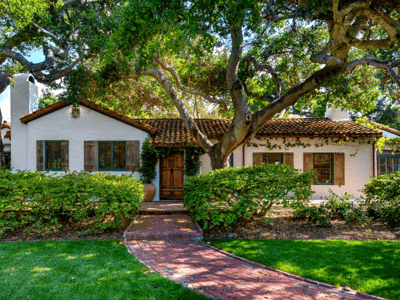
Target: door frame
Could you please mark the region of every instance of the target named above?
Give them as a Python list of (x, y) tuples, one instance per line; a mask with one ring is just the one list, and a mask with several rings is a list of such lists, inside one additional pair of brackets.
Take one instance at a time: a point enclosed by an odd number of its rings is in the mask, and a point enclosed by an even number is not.
[[(186, 155), (185, 151), (181, 151), (177, 150), (177, 151), (172, 152), (167, 155), (160, 157), (159, 166), (159, 197), (160, 201), (165, 201), (178, 200), (182, 200), (180, 199), (166, 199), (162, 197), (162, 160), (167, 158), (170, 155), (177, 154), (181, 154), (182, 156), (182, 163), (183, 167), (182, 178), (182, 184), (183, 182), (184, 184), (185, 176), (185, 155)], [(182, 193), (183, 191), (183, 184), (182, 185)], [(182, 198), (183, 200), (183, 195)]]

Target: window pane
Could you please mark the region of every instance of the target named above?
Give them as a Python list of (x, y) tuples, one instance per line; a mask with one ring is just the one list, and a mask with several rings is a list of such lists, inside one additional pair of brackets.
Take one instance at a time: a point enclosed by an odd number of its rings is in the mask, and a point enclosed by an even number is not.
[(322, 183), (331, 183), (333, 182), (332, 177), (332, 155), (330, 154), (314, 154), (314, 168), (316, 171), (317, 178), (317, 182)]
[(233, 155), (235, 154), (231, 153), (231, 155), (229, 157), (229, 166), (232, 167), (234, 166), (234, 156)]
[(125, 142), (114, 142), (114, 169), (125, 169), (125, 161), (126, 157), (125, 152)]
[(110, 142), (99, 142), (99, 169), (106, 169), (110, 170), (111, 168), (111, 155), (112, 143)]
[(45, 157), (46, 164), (45, 169), (48, 170), (61, 170), (61, 142), (46, 142), (45, 149), (46, 147), (46, 154), (45, 152), (46, 158)]
[(262, 161), (266, 164), (277, 164), (281, 163), (281, 158), (282, 158), (281, 154), (273, 154), (267, 153), (265, 154), (264, 155), (264, 161)]

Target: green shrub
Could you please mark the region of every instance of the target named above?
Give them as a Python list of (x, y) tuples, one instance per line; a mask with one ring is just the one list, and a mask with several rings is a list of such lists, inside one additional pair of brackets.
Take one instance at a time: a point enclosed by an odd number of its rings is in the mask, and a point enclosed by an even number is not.
[(395, 173), (382, 175), (378, 176), (366, 184), (364, 192), (368, 199), (376, 199), (380, 201), (390, 201), (388, 202), (396, 201), (400, 201), (400, 171)]
[(308, 220), (317, 225), (323, 227), (332, 227), (331, 219), (339, 219), (344, 220), (346, 224), (355, 224), (360, 225), (370, 223), (372, 219), (368, 216), (365, 205), (361, 205), (355, 201), (351, 200), (352, 196), (351, 194), (345, 193), (343, 198), (329, 190), (328, 200), (318, 206), (309, 206), (308, 203), (303, 203), (295, 207), (294, 215), (301, 219)]
[(286, 165), (262, 165), (258, 166), (248, 166), (237, 168), (227, 168), (206, 173), (198, 176), (188, 177), (184, 185), (184, 202), (189, 211), (195, 215), (197, 221), (202, 221), (205, 228), (211, 228), (220, 224), (229, 226), (236, 222), (250, 218), (260, 218), (264, 217), (273, 204), (282, 204), (286, 207), (294, 202), (306, 202), (312, 194), (311, 186), (310, 182), (314, 179), (314, 174), (310, 172), (302, 173)]
[(40, 172), (20, 172), (14, 173), (4, 170), (0, 170), (0, 236), (7, 230), (22, 228), (26, 231), (36, 229), (40, 233), (54, 232), (60, 230), (64, 224), (70, 222), (89, 225), (92, 230), (122, 227), (124, 219), (130, 218), (137, 210), (144, 195), (143, 186), (138, 180), (130, 175), (120, 175), (116, 176), (103, 173), (90, 174), (85, 172), (66, 173), (65, 175), (56, 176)]
[(378, 176), (366, 184), (364, 192), (365, 192), (367, 198), (366, 203), (368, 206), (368, 214), (375, 218), (382, 218), (389, 226), (396, 227), (400, 227), (400, 171), (392, 174), (387, 174)]

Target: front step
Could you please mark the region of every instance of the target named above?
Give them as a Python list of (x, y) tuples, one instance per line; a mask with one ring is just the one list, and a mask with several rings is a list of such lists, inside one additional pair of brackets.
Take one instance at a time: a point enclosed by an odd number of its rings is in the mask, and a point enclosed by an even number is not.
[(159, 215), (180, 214), (185, 214), (190, 212), (184, 207), (183, 201), (158, 201), (156, 202), (142, 202), (138, 211), (139, 215)]
[(125, 231), (124, 236), (125, 242), (128, 242), (132, 240), (192, 240), (199, 241), (203, 239), (203, 232), (199, 226), (192, 218), (190, 214), (171, 214), (167, 215), (138, 215)]

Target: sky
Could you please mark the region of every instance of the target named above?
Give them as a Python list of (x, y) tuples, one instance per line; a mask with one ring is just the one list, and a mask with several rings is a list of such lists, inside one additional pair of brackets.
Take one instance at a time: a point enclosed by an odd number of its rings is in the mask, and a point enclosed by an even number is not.
[[(8, 87), (4, 92), (0, 94), (0, 103), (1, 111), (3, 116), (3, 120), (6, 120), (10, 122), (11, 119), (10, 114), (10, 87)], [(34, 63), (40, 62), (44, 60), (44, 56), (42, 52), (43, 51), (36, 51), (32, 53), (31, 57), (27, 57), (28, 60)], [(39, 88), (39, 98), (41, 95), (41, 91), (45, 85), (38, 83), (37, 84)]]

